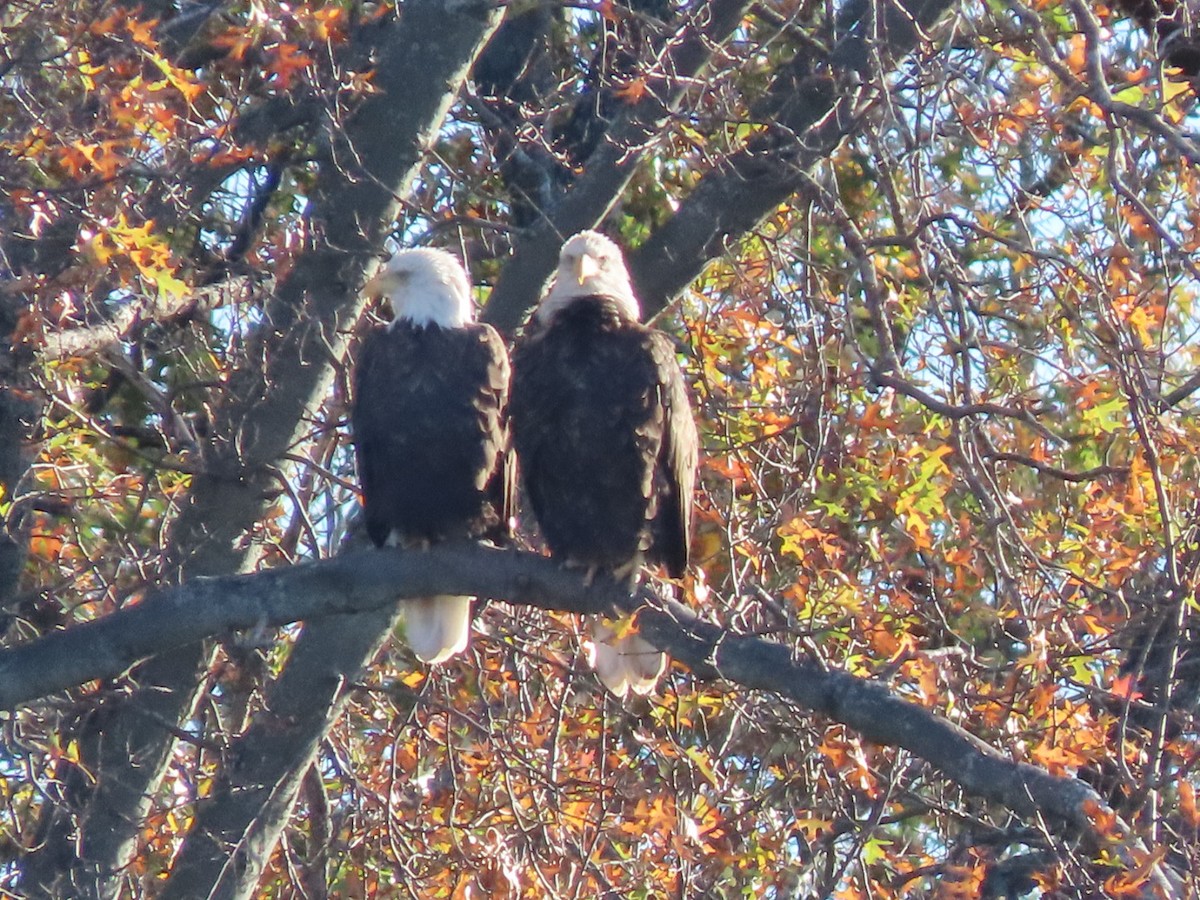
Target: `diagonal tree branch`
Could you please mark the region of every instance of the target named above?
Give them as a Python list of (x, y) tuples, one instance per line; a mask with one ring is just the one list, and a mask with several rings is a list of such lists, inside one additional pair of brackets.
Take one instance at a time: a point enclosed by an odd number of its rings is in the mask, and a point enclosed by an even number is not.
[[(339, 684), (369, 662), (385, 631), (386, 617), (381, 612), (343, 621), (321, 620), (308, 623), (283, 676), (270, 690), (268, 705), (271, 710), (291, 709), (284, 741), (276, 715), (262, 717), (233, 747), (238, 763), (199, 812), (168, 885), (167, 896), (249, 896), (290, 811), (297, 788), (325, 732), (337, 717)], [(523, 265), (542, 266), (535, 295), (557, 259), (558, 229), (577, 230), (597, 223), (629, 180), (660, 120), (683, 92), (679, 86), (704, 65), (715, 46), (732, 32), (748, 4), (742, 0), (721, 0), (705, 10), (703, 18), (688, 23), (665, 48), (657, 80), (639, 103), (633, 104), (592, 157), (588, 168), (598, 174), (570, 194), (553, 223), (542, 221), (542, 231), (527, 236), (517, 257), (504, 271), (521, 273)], [(530, 300), (518, 285), (511, 294), (519, 299), (518, 317)], [(326, 716), (313, 704), (314, 696), (328, 701), (333, 710)], [(488, 314), (500, 308), (494, 291)], [(269, 743), (270, 752), (253, 749)], [(669, 82), (680, 75), (684, 81)]]
[(351, 694), (343, 687), (358, 680), (390, 633), (395, 616), (395, 603), (387, 602), (379, 608), (348, 615), (330, 615), (308, 622), (281, 676), (270, 687), (265, 708), (256, 715), (250, 727), (231, 743), (212, 793), (198, 803), (194, 821), (177, 856), (160, 900), (188, 900), (195, 897), (251, 898), (293, 809), (297, 793), (329, 729), (335, 724)]
[[(26, 444), (33, 425), (40, 415), (39, 405), (30, 389), (32, 385), (27, 374), (27, 360), (19, 347), (14, 346), (12, 338), (19, 321), (21, 306), (18, 295), (0, 292), (0, 500), (11, 504), (29, 468), (31, 456)], [(23, 507), (14, 505), (8, 519), (0, 518), (0, 634), (4, 629), (9, 605), (15, 594), (27, 554)]]
[(698, 9), (664, 48), (653, 72), (648, 73), (644, 92), (638, 100), (624, 107), (582, 169), (586, 174), (574, 183), (558, 204), (522, 235), (511, 259), (507, 262), (492, 291), (485, 312), (485, 319), (503, 332), (512, 332), (520, 323), (524, 314), (540, 295), (557, 262), (563, 238), (598, 224), (617, 200), (647, 152), (649, 144), (676, 107), (692, 80), (710, 60), (713, 50), (729, 38), (750, 5), (750, 0), (714, 0)]
[[(374, 256), (427, 147), (436, 134), (475, 54), (499, 21), (499, 10), (481, 0), (415, 0), (406, 4), (400, 21), (383, 30), (374, 84), (380, 90), (362, 103), (322, 166), (311, 202), (314, 240), (264, 310), (264, 324), (251, 342), (246, 365), (234, 373), (214, 430), (218, 438), (171, 533), (168, 570), (175, 579), (247, 569), (255, 560), (243, 536), (260, 517), (270, 494), (270, 467), (299, 435), (303, 419), (328, 395), (333, 359), (340, 358), (348, 328), (362, 310), (359, 290), (375, 263)], [(111, 897), (118, 889), (121, 871), (133, 855), (139, 826), (173, 746), (173, 734), (158, 723), (180, 721), (191, 707), (207, 654), (200, 644), (142, 664), (134, 675), (140, 689), (106, 719), (95, 759), (84, 760), (98, 777), (81, 827), (79, 857), (65, 873), (58, 848), (71, 845), (61, 833), (30, 858), (24, 875), (27, 889), (68, 891), (77, 896)]]
[[(677, 603), (661, 600), (649, 588), (631, 596), (609, 580), (585, 585), (579, 575), (535, 554), (461, 543), (436, 546), (427, 552), (362, 550), (324, 561), (244, 575), (194, 580), (159, 593), (135, 607), (0, 654), (0, 707), (5, 709), (112, 671), (141, 655), (258, 623), (279, 625), (304, 617), (368, 611), (385, 625), (394, 599), (442, 593), (469, 594), (537, 607), (578, 612), (600, 612), (615, 607), (640, 614), (643, 635), (703, 679), (721, 678), (747, 688), (779, 694), (806, 709), (847, 725), (874, 743), (902, 747), (930, 764), (975, 796), (998, 802), (1019, 815), (1064, 823), (1102, 847), (1110, 838), (1095, 826), (1108, 810), (1100, 796), (1086, 783), (1005, 758), (991, 746), (931, 711), (897, 696), (883, 685), (797, 659), (790, 648), (755, 636), (734, 634)], [(256, 727), (256, 744), (241, 749), (239, 758), (259, 759), (273, 740), (266, 720)], [(259, 844), (243, 841), (237, 852), (262, 851)], [(316, 750), (311, 730), (306, 737), (306, 759)], [(287, 710), (273, 709), (269, 722), (280, 722)], [(324, 684), (323, 690), (337, 692), (340, 684)], [(304, 774), (293, 767), (293, 781)], [(258, 785), (265, 794), (273, 783)]]
[(770, 127), (705, 175), (674, 214), (629, 257), (630, 270), (647, 318), (660, 310), (700, 275), (708, 261), (723, 253), (802, 186), (812, 166), (828, 157), (852, 127), (869, 85), (880, 82), (882, 74), (864, 83), (856, 73), (872, 58), (884, 61), (899, 60), (913, 49), (921, 31), (935, 23), (954, 3), (950, 0), (905, 0), (884, 6), (904, 12), (899, 21), (919, 26), (899, 25), (888, 16), (890, 27), (872, 37), (869, 18), (860, 20), (832, 53), (832, 59), (845, 66), (836, 79), (825, 73), (802, 77), (796, 64), (782, 71), (769, 92), (776, 106), (768, 120)]
[[(820, 74), (803, 75), (814, 63), (799, 59), (783, 69), (768, 90), (767, 107), (757, 111), (771, 127), (705, 175), (668, 221), (630, 256), (629, 263), (646, 317), (652, 317), (700, 275), (704, 267), (798, 190), (812, 165), (827, 158), (852, 126), (867, 87), (858, 73), (872, 64), (892, 64), (912, 51), (921, 33), (954, 5), (951, 0), (905, 0), (886, 16), (888, 27), (873, 32), (873, 16), (860, 16), (832, 54), (832, 61), (843, 67), (836, 81), (825, 68)], [(628, 181), (642, 154), (634, 150), (646, 142), (649, 125), (661, 120), (669, 104), (661, 103), (662, 110), (651, 109), (655, 92), (651, 91), (612, 126), (605, 140), (583, 167), (585, 173), (559, 205), (523, 236), (491, 294), (484, 318), (502, 330), (513, 331), (543, 290), (557, 259), (556, 252), (564, 236), (599, 223)], [(714, 4), (712, 22), (721, 23), (733, 12)]]

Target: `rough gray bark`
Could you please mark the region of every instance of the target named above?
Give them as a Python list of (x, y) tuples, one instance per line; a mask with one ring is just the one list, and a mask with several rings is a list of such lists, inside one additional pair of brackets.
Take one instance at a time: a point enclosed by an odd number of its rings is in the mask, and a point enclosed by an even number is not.
[[(853, 125), (868, 84), (881, 85), (884, 72), (864, 83), (859, 74), (875, 66), (890, 66), (913, 50), (921, 30), (932, 25), (954, 5), (950, 0), (907, 0), (886, 16), (886, 27), (877, 27), (866, 3), (857, 17), (847, 17), (846, 34), (831, 55), (839, 75), (803, 75), (817, 60), (797, 60), (777, 74), (766, 98), (771, 107), (755, 111), (773, 127), (708, 173), (669, 219), (628, 260), (646, 318), (656, 314), (700, 275), (707, 263), (727, 249), (797, 191), (813, 165), (828, 156)], [(512, 331), (540, 296), (554, 268), (562, 238), (601, 222), (642, 156), (632, 151), (646, 141), (638, 132), (654, 119), (638, 104), (615, 126), (583, 168), (585, 174), (540, 222), (523, 234), (493, 291), (484, 317), (501, 330)], [(713, 39), (736, 3), (727, 9), (715, 5), (707, 37)]]
[[(272, 478), (269, 468), (292, 444), (305, 414), (313, 412), (328, 393), (333, 359), (340, 358), (348, 327), (361, 311), (360, 291), (407, 185), (457, 93), (471, 60), (500, 18), (497, 8), (468, 0), (410, 0), (401, 21), (383, 31), (374, 84), (381, 90), (367, 99), (333, 142), (331, 157), (322, 166), (312, 201), (315, 240), (263, 311), (265, 320), (242, 367), (235, 373), (213, 431), (218, 436), (170, 537), (170, 579), (237, 571), (253, 564), (253, 555), (241, 539), (262, 513)], [(61, 850), (69, 838), (69, 822), (47, 831), (47, 844), (29, 857), (23, 874), (25, 889), (84, 897), (112, 897), (119, 889), (122, 870), (134, 853), (138, 830), (174, 743), (170, 729), (192, 708), (206, 655), (203, 645), (193, 645), (143, 664), (133, 675), (139, 690), (105, 718), (96, 758), (84, 760), (98, 778), (80, 826), (78, 858), (63, 872)]]
[(828, 671), (809, 661), (796, 659), (788, 647), (751, 636), (733, 634), (673, 602), (660, 610), (643, 610), (639, 620), (645, 637), (700, 674), (721, 678), (749, 688), (771, 691), (796, 702), (800, 707), (849, 726), (874, 743), (902, 747), (951, 777), (971, 794), (993, 800), (1024, 816), (1046, 815), (1083, 832), (1091, 828), (1087, 804), (1103, 802), (1091, 787), (1078, 779), (1055, 777), (1042, 769), (1005, 758), (985, 742), (926, 709), (897, 696), (883, 685), (839, 671)]
[[(297, 788), (323, 734), (336, 718), (336, 713), (317, 709), (288, 729), (289, 746), (307, 749), (290, 754), (279, 748), (265, 754), (253, 749), (258, 743), (275, 741), (274, 732), (256, 727), (234, 743), (234, 757), (257, 761), (237, 767), (224, 786), (210, 797), (196, 822), (169, 883), (168, 896), (208, 895), (226, 897), (248, 896), (290, 810)], [(728, 37), (749, 5), (745, 0), (721, 0), (706, 10), (703, 20), (690, 22), (672, 39), (658, 83), (614, 125), (609, 139), (594, 153), (587, 168), (596, 175), (572, 191), (556, 209), (553, 223), (547, 220), (523, 241), (523, 253), (506, 265), (505, 273), (544, 269), (539, 278), (539, 287), (556, 262), (561, 230), (570, 233), (596, 224), (619, 196), (672, 103), (682, 94), (684, 82), (705, 64), (715, 46)], [(349, 620), (310, 622), (288, 664), (286, 677), (271, 689), (270, 708), (292, 708), (317, 703), (308, 686), (314, 682), (329, 688), (367, 663), (374, 648), (372, 625)], [(352, 627), (361, 639), (348, 641), (337, 629)], [(522, 311), (529, 301), (519, 289), (513, 292)], [(319, 692), (320, 698), (333, 706), (337, 693)], [(305, 652), (310, 642), (325, 652)], [(500, 309), (494, 294), (488, 310)]]
[[(8, 230), (9, 223), (16, 219), (4, 196), (0, 197), (0, 253), (0, 499), (7, 502), (20, 501), (20, 489), (35, 454), (29, 443), (35, 424), (41, 420), (44, 400), (37, 392), (29, 370), (33, 355), (29, 347), (16, 333), (21, 316), (29, 304), (20, 280), (32, 276), (54, 276), (69, 264), (74, 233), (73, 222), (57, 223), (37, 238)], [(6, 521), (0, 520), (0, 635), (4, 631), (5, 616), (16, 593), (26, 558), (28, 546), (26, 527), (28, 503), (15, 502)]]
[(297, 794), (325, 736), (340, 715), (349, 694), (343, 686), (357, 680), (389, 635), (395, 612), (394, 604), (386, 603), (382, 608), (351, 615), (333, 615), (308, 623), (281, 676), (270, 688), (265, 709), (257, 714), (250, 728), (233, 742), (223, 762), (220, 778), (210, 795), (198, 804), (194, 821), (177, 856), (160, 900), (188, 900), (192, 898), (251, 898), (292, 811)]
[[(10, 338), (17, 324), (20, 307), (16, 294), (0, 295), (0, 498), (7, 502), (13, 500), (29, 466), (29, 454), (25, 445), (33, 422), (39, 414), (37, 403), (22, 388), (28, 387), (21, 375), (23, 364)], [(27, 541), (22, 526), (23, 512), (16, 507), (7, 523), (0, 519), (0, 634), (3, 633), (26, 557)]]
[[(627, 598), (625, 594), (599, 582), (594, 590), (579, 593), (579, 578), (545, 558), (468, 544), (441, 544), (424, 553), (362, 549), (323, 561), (244, 574), (195, 578), (173, 587), (164, 586), (135, 606), (0, 652), (0, 710), (8, 710), (94, 679), (117, 675), (141, 659), (194, 644), (203, 639), (257, 626), (276, 627), (296, 621), (373, 611), (400, 598), (450, 593), (511, 600), (543, 608), (595, 613)], [(340, 617), (329, 624), (341, 626), (346, 620)]]
[[(632, 262), (650, 315), (700, 273), (705, 263), (756, 223), (777, 204), (793, 194), (807, 169), (837, 146), (853, 116), (857, 93), (843, 91), (838, 102), (829, 79), (799, 80), (789, 68), (770, 95), (778, 104), (769, 145), (752, 144), (732, 160), (717, 184), (703, 183), (690, 201)], [(726, 38), (745, 12), (745, 2), (714, 3), (706, 20), (688, 23), (673, 40), (666, 64), (644, 97), (616, 121), (585, 167), (586, 174), (548, 215), (524, 235), (495, 288), (486, 313), (489, 320), (510, 331), (540, 293), (555, 263), (562, 236), (597, 224), (612, 206), (643, 156), (647, 145), (682, 92), (682, 84), (702, 68), (714, 46)], [(252, 889), (257, 875), (243, 866), (251, 843), (260, 851), (268, 850), (286, 815), (309, 755), (255, 754), (239, 740), (236, 751), (262, 762), (243, 776), (255, 784), (262, 799), (233, 788), (213, 798), (185, 856), (181, 858), (179, 897), (196, 888), (209, 873), (220, 873), (220, 896), (243, 896)], [(297, 746), (314, 748), (331, 720), (312, 715), (290, 736)], [(912, 28), (887, 31), (890, 55), (903, 56), (916, 40)], [(944, 12), (946, 4), (925, 3), (916, 14), (924, 25)], [(329, 671), (352, 671), (363, 663), (356, 647)], [(867, 25), (860, 21), (849, 37), (860, 51), (868, 45), (859, 35)], [(229, 858), (221, 846), (239, 848), (232, 865), (220, 867), (214, 861)], [(288, 706), (287, 685), (281, 682), (277, 703)], [(314, 637), (329, 626), (319, 622), (311, 630)], [(302, 671), (287, 683), (305, 683)], [(685, 248), (701, 248), (688, 257)], [(302, 654), (291, 664), (304, 665)]]
[[(790, 648), (755, 636), (735, 634), (678, 604), (661, 600), (650, 589), (631, 596), (604, 579), (586, 587), (579, 576), (534, 553), (459, 544), (437, 546), (428, 551), (365, 550), (310, 564), (245, 575), (191, 581), (120, 613), (0, 654), (0, 709), (33, 699), (35, 691), (60, 690), (164, 644), (184, 644), (258, 621), (273, 625), (320, 613), (336, 617), (329, 625), (345, 626), (341, 613), (367, 610), (381, 629), (390, 619), (391, 601), (397, 596), (425, 596), (436, 593), (471, 594), (550, 609), (595, 613), (614, 607), (639, 614), (643, 635), (703, 679), (720, 678), (750, 689), (768, 691), (852, 728), (874, 743), (905, 748), (976, 796), (998, 802), (1021, 816), (1066, 824), (1086, 836), (1104, 802), (1088, 784), (1005, 758), (988, 744), (931, 711), (896, 696), (886, 686), (798, 659)], [(327, 677), (305, 678), (288, 692), (290, 705), (278, 705), (239, 742), (226, 792), (242, 788), (255, 792), (254, 799), (228, 819), (200, 811), (207, 830), (199, 840), (212, 843), (200, 859), (227, 858), (228, 885), (211, 896), (248, 897), (251, 869), (266, 860), (249, 861), (248, 852), (268, 854), (271, 844), (262, 839), (286, 814), (281, 798), (291, 798), (321, 736), (310, 720), (331, 721), (334, 715), (323, 701), (338, 695), (337, 673), (325, 667)], [(39, 667), (56, 674), (15, 693), (8, 691), (8, 675)], [(277, 772), (267, 757), (274, 752), (289, 756), (287, 783), (256, 777)], [(167, 896), (210, 896), (188, 878)], [(364, 654), (373, 649), (372, 641), (360, 635), (344, 641)], [(310, 709), (303, 709), (303, 690), (318, 690)], [(63, 662), (67, 654), (87, 656), (87, 664)], [(309, 722), (294, 727), (286, 718), (291, 714)]]

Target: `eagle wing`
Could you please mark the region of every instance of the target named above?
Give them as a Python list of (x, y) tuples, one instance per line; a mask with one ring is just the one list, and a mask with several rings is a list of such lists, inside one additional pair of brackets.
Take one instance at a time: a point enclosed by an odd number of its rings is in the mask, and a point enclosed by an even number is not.
[(366, 334), (359, 349), (354, 374), (354, 405), (352, 409), (355, 454), (361, 489), (366, 526), (369, 537), (376, 546), (382, 546), (387, 540), (392, 530), (376, 499), (381, 496), (387, 475), (386, 468), (379, 463), (388, 456), (389, 423), (380, 421), (381, 413), (387, 408), (374, 397), (385, 377), (379, 367), (388, 365), (386, 348), (387, 336), (383, 329), (374, 329)]
[(579, 563), (620, 568), (641, 561), (664, 565), (674, 577), (686, 571), (698, 441), (685, 385), (671, 340), (655, 330), (621, 320), (600, 302), (581, 301), (559, 314), (550, 328), (533, 328), (514, 350), (513, 412), (517, 452), (531, 506), (554, 555)]
[(378, 329), (366, 335), (358, 353), (352, 420), (368, 535), (379, 546), (397, 529), (407, 538), (441, 539), (486, 534), (500, 537), (510, 514), (513, 494), (508, 443), (507, 409), (509, 368), (504, 343), (492, 328), (478, 324), (454, 329), (418, 328), (403, 324), (391, 329)]
[(649, 330), (649, 349), (655, 364), (663, 413), (663, 434), (656, 467), (656, 486), (659, 496), (657, 513), (653, 525), (654, 553), (665, 566), (672, 577), (682, 577), (686, 570), (690, 553), (693, 498), (698, 460), (699, 440), (686, 386), (676, 355), (673, 341), (665, 334), (656, 330)]

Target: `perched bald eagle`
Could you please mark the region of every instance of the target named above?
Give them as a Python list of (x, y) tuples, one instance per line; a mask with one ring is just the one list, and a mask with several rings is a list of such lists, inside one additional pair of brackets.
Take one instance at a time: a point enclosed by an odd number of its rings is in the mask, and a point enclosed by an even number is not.
[[(469, 283), (461, 264), (447, 252), (430, 248), (398, 252), (369, 286), (389, 296), (394, 313), (393, 322), (368, 334), (360, 348), (354, 380), (353, 430), (368, 534), (376, 545), (424, 546), (449, 539), (499, 535), (506, 527), (513, 508), (506, 419), (509, 367), (504, 343), (492, 327), (475, 323)], [(470, 597), (438, 596), (408, 602), (405, 609), (406, 640), (419, 658), (435, 664), (465, 649), (469, 639)]]
[[(639, 578), (642, 564), (662, 565), (673, 578), (683, 576), (688, 562), (698, 439), (687, 392), (670, 337), (640, 323), (640, 310), (619, 248), (605, 236), (587, 230), (571, 238), (562, 249), (556, 279), (532, 317), (525, 336), (514, 351), (511, 414), (513, 438), (528, 497), (552, 555), (593, 572), (605, 571), (632, 584)], [(605, 685), (617, 695), (652, 691), (666, 658), (637, 635), (600, 623), (593, 626), (593, 664)]]

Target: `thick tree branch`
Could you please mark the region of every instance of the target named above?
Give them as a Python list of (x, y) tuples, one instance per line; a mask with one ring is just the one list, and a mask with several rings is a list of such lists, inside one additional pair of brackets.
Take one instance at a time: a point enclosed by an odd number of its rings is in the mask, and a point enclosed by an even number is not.
[(337, 720), (351, 693), (343, 687), (357, 680), (390, 633), (396, 606), (389, 602), (379, 608), (351, 615), (332, 615), (308, 622), (279, 679), (270, 686), (263, 710), (257, 713), (251, 726), (231, 743), (214, 789), (197, 806), (194, 821), (177, 856), (160, 900), (189, 900), (194, 897), (249, 898), (256, 896), (259, 880), (290, 817), (298, 791), (329, 729)]
[(810, 661), (797, 661), (787, 647), (750, 636), (734, 635), (676, 603), (664, 609), (643, 611), (640, 617), (645, 637), (700, 673), (711, 673), (748, 688), (771, 691), (787, 697), (805, 708), (847, 725), (874, 743), (904, 748), (949, 776), (971, 794), (993, 800), (1024, 816), (1043, 815), (1067, 822), (1083, 832), (1092, 829), (1091, 818), (1102, 808), (1102, 801), (1092, 788), (1078, 779), (1056, 777), (1035, 766), (1012, 762), (983, 741), (926, 709), (898, 697), (884, 686), (838, 671), (827, 671)]
[[(26, 445), (34, 423), (40, 415), (40, 404), (36, 401), (28, 371), (28, 361), (12, 340), (22, 308), (17, 295), (0, 293), (0, 499), (11, 503), (19, 492), (19, 486), (26, 476), (32, 455)], [(5, 612), (15, 593), (26, 558), (27, 542), (24, 525), (24, 505), (13, 505), (8, 521), (0, 518), (0, 633), (3, 633)]]
[[(1012, 762), (981, 740), (929, 710), (898, 697), (885, 686), (797, 659), (789, 648), (757, 637), (734, 634), (675, 602), (664, 603), (648, 589), (630, 597), (616, 584), (602, 580), (586, 587), (579, 575), (535, 554), (465, 544), (438, 546), (427, 552), (362, 550), (324, 561), (252, 574), (192, 580), (177, 588), (162, 590), (137, 606), (0, 654), (0, 708), (9, 709), (49, 693), (122, 670), (141, 656), (193, 643), (205, 636), (258, 625), (279, 625), (299, 619), (389, 608), (394, 599), (444, 593), (469, 594), (549, 609), (595, 613), (614, 607), (639, 612), (644, 635), (703, 679), (721, 678), (750, 689), (769, 691), (851, 727), (873, 743), (902, 747), (930, 764), (974, 795), (995, 801), (1023, 816), (1063, 822), (1103, 843), (1093, 822), (1106, 808), (1098, 794), (1081, 780), (1054, 776), (1032, 765)], [(215, 828), (210, 837), (238, 838)], [(316, 717), (324, 718), (323, 703), (314, 703)], [(326, 683), (323, 689), (336, 695), (338, 685)], [(390, 617), (386, 610), (377, 620), (382, 625)]]
[[(196, 290), (187, 296), (139, 295), (122, 304), (89, 310), (93, 315), (87, 325), (49, 330), (28, 342), (38, 354), (56, 358), (100, 352), (126, 339), (137, 324), (148, 321), (163, 322), (189, 309), (207, 309), (218, 295), (232, 293), (237, 286), (227, 273), (229, 258), (222, 260), (221, 273), (208, 272), (200, 281)], [(144, 202), (143, 213), (155, 222), (158, 231), (167, 232), (179, 226), (186, 217), (195, 215), (216, 189), (246, 163), (239, 162), (213, 165), (203, 156), (164, 180), (151, 181), (151, 193)], [(312, 126), (320, 117), (324, 106), (310, 98), (297, 99), (289, 96), (268, 98), (245, 108), (230, 125), (232, 139), (241, 146), (262, 148), (283, 133), (301, 126)], [(35, 272), (52, 278), (76, 256), (73, 247), (81, 222), (77, 211), (63, 215), (39, 236), (6, 235), (6, 255), (16, 257), (9, 264), (14, 271)], [(242, 247), (251, 239), (254, 227), (237, 235)], [(169, 199), (154, 190), (170, 183)], [(68, 191), (72, 186), (64, 184), (59, 190)], [(0, 286), (0, 290), (11, 290), (11, 286)]]
[(117, 345), (128, 338), (138, 325), (149, 321), (163, 322), (184, 314), (206, 314), (240, 292), (255, 289), (254, 280), (244, 276), (224, 280), (219, 283), (180, 296), (164, 295), (142, 295), (133, 297), (123, 304), (112, 308), (102, 320), (77, 327), (65, 327), (45, 333), (37, 353), (45, 358), (62, 358), (95, 354)]
[(465, 544), (439, 546), (426, 553), (359, 550), (329, 560), (247, 574), (194, 578), (177, 587), (161, 587), (139, 603), (113, 614), (0, 653), (0, 709), (9, 710), (38, 698), (96, 679), (119, 675), (141, 659), (227, 633), (257, 627), (274, 627), (318, 617), (372, 611), (399, 598), (451, 594), (514, 599), (522, 604), (579, 612), (598, 612), (628, 599), (626, 593), (601, 580), (591, 590), (581, 591), (579, 577), (540, 557)]

